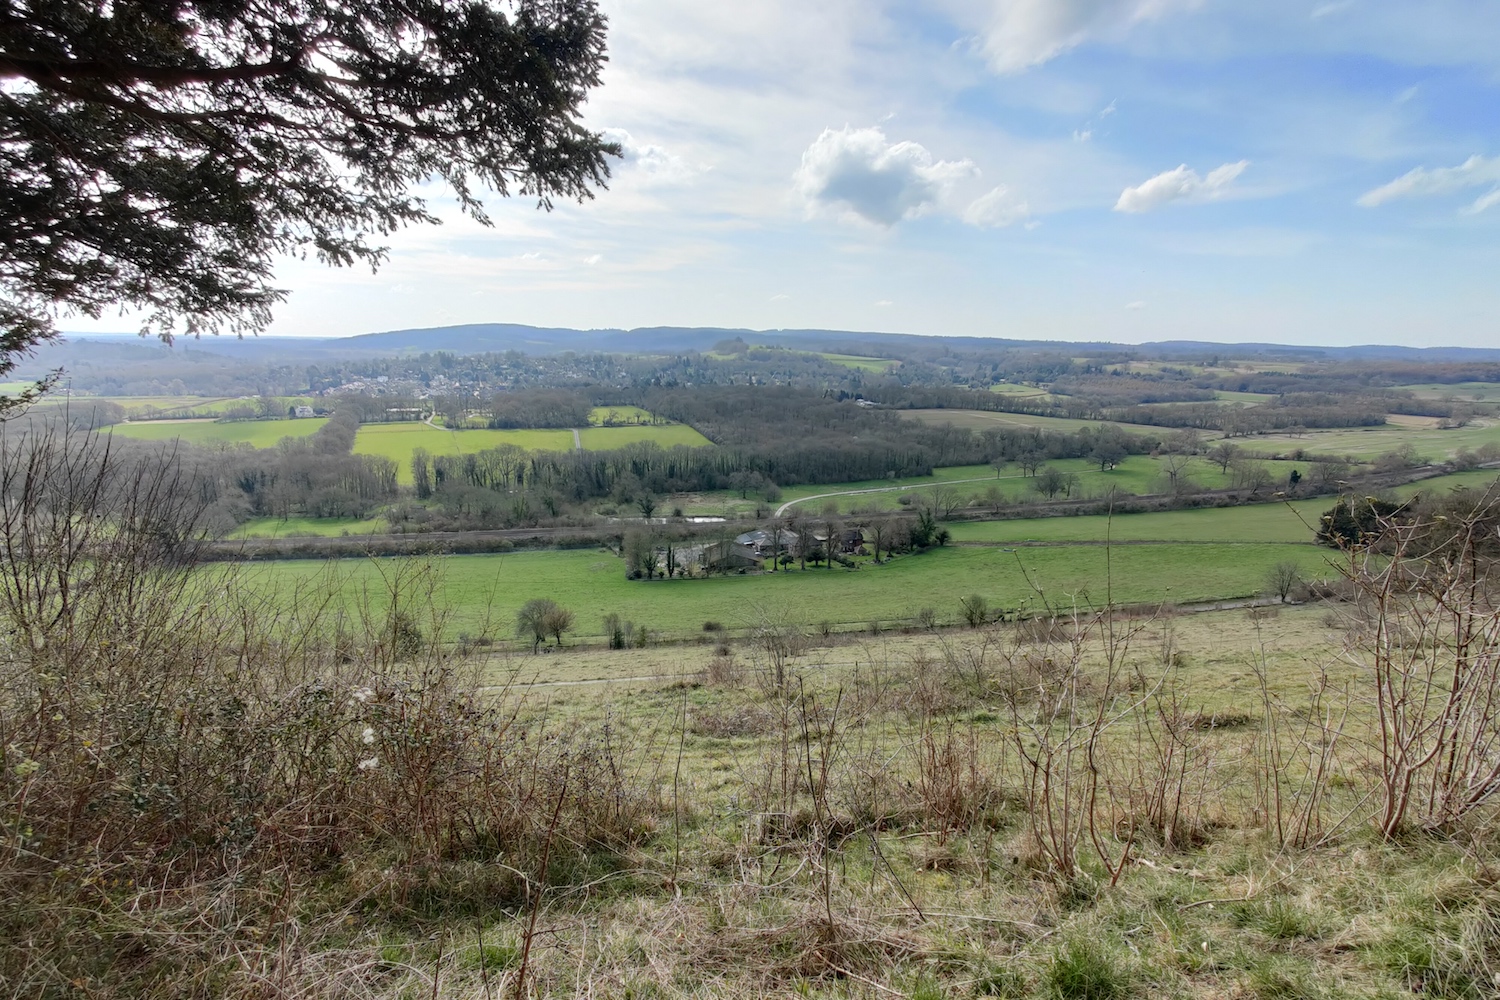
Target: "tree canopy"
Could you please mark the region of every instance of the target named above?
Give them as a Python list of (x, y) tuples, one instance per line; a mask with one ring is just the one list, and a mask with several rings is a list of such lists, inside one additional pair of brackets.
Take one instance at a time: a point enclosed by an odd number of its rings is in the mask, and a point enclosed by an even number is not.
[(604, 21), (592, 0), (267, 0), (251, 4), (198, 0), (0, 0), (0, 370), (9, 372), (21, 351), (53, 335), (59, 310), (97, 317), (110, 308), (139, 310), (154, 333), (253, 332), (269, 322), (271, 306), (286, 294), (271, 285), (276, 257), (311, 253), (330, 265), (379, 264), (385, 250), (367, 241), (410, 224), (436, 221), (412, 186), (444, 181), (469, 215), (483, 222), (482, 189), (532, 196), (545, 208), (557, 197), (585, 199), (608, 178), (607, 158), (619, 150), (580, 123), (580, 110), (605, 61)]

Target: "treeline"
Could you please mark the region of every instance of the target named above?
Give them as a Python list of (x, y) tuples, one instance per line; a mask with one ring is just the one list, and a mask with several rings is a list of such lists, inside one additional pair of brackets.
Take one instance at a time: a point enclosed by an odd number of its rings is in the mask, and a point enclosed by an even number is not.
[(319, 430), (307, 438), (284, 438), (275, 449), (227, 449), (221, 453), (222, 471), (215, 481), (224, 494), (217, 498), (231, 505), (234, 514), (285, 518), (296, 515), (312, 517), (364, 517), (398, 496), (397, 464), (385, 457), (351, 453), (360, 422), (356, 408), (342, 404)]
[(593, 404), (592, 399), (583, 394), (561, 390), (535, 390), (526, 392), (498, 393), (491, 400), (491, 414), (487, 424), (491, 428), (507, 429), (522, 428), (580, 428), (588, 425)]
[[(1050, 386), (1052, 394), (1078, 398), (1081, 404), (1092, 408), (1126, 406), (1159, 403), (1206, 402), (1215, 400), (1214, 391), (1197, 387), (1187, 382), (1170, 378), (1158, 373), (1145, 374), (1118, 374), (1103, 376), (1069, 376), (1057, 379)], [(1072, 400), (1060, 400), (1059, 405), (1066, 407)]]
[(1100, 419), (1165, 427), (1220, 431), (1229, 436), (1240, 436), (1301, 428), (1336, 428), (1378, 426), (1386, 422), (1386, 410), (1384, 406), (1359, 397), (1341, 399), (1325, 394), (1295, 394), (1278, 398), (1256, 406), (1238, 407), (1210, 404), (1123, 407), (1104, 411)]
[(1035, 468), (1049, 460), (1088, 457), (1112, 462), (1125, 455), (1149, 452), (1160, 443), (1104, 426), (1067, 434), (1024, 428), (975, 431), (949, 426), (931, 426), (803, 389), (732, 387), (651, 391), (636, 396), (635, 404), (691, 425), (716, 442), (717, 447), (660, 447), (647, 441), (614, 451), (528, 452), (510, 445), (461, 456), (434, 456), (420, 451), (413, 456), (412, 469), (417, 495), (465, 526), (526, 526), (543, 517), (558, 517), (572, 506), (607, 498), (618, 504), (636, 504), (649, 516), (651, 498), (662, 494), (726, 490), (762, 493), (785, 485), (833, 483), (930, 475), (935, 467), (1015, 461)]

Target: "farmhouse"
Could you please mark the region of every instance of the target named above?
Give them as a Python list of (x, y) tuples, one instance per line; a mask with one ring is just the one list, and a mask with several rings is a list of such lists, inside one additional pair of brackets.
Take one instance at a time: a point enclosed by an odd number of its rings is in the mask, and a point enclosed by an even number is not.
[(757, 568), (760, 562), (753, 548), (735, 542), (721, 541), (676, 549), (675, 556), (679, 566), (685, 571), (697, 569), (706, 572), (727, 572)]
[(786, 529), (757, 529), (737, 536), (733, 541), (736, 545), (748, 548), (757, 558), (767, 558), (777, 553), (795, 556), (799, 542), (798, 534)]

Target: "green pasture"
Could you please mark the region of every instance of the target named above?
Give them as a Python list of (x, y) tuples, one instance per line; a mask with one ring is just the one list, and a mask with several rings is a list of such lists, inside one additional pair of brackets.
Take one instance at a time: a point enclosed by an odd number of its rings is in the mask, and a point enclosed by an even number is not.
[(652, 422), (653, 414), (640, 407), (626, 405), (622, 406), (604, 406), (592, 408), (588, 422), (592, 426), (604, 426), (608, 423), (619, 424), (644, 424)]
[(609, 427), (591, 427), (579, 431), (584, 450), (611, 450), (646, 441), (654, 442), (664, 448), (679, 446), (698, 447), (711, 446), (712, 442), (692, 427), (681, 424)]
[(819, 356), (833, 363), (858, 370), (870, 372), (886, 372), (899, 365), (898, 361), (886, 359), (819, 352)]
[(1445, 430), (1430, 426), (1413, 426), (1394, 421), (1382, 426), (1361, 428), (1311, 430), (1299, 435), (1282, 434), (1253, 436), (1235, 441), (1250, 450), (1265, 452), (1285, 452), (1300, 448), (1310, 453), (1338, 455), (1367, 460), (1411, 444), (1421, 456), (1433, 461), (1449, 460), (1460, 448), (1475, 450), (1486, 444), (1500, 444), (1500, 420), (1488, 418), (1475, 421), (1466, 427)]
[(411, 483), (410, 460), (415, 449), (422, 448), (434, 455), (460, 455), (471, 454), (508, 444), (529, 450), (569, 451), (574, 448), (572, 432), (567, 430), (541, 430), (477, 429), (451, 430), (418, 422), (362, 424), (356, 436), (354, 453), (388, 457), (397, 463), (400, 482)]
[(242, 524), (226, 537), (233, 539), (256, 538), (285, 538), (301, 536), (338, 537), (346, 535), (387, 533), (389, 526), (384, 518), (320, 518), (294, 517), (282, 518), (269, 517), (253, 519)]
[[(995, 607), (1021, 609), (1089, 607), (1104, 603), (1107, 593), (1118, 603), (1185, 603), (1252, 596), (1260, 592), (1269, 569), (1281, 560), (1296, 559), (1308, 575), (1329, 575), (1328, 552), (1311, 545), (1166, 543), (1112, 547), (1090, 544), (1016, 548), (957, 546), (898, 558), (888, 564), (702, 579), (646, 582), (625, 580), (622, 560), (606, 550), (550, 551), (441, 557), (433, 601), (450, 615), (450, 631), (509, 637), (520, 605), (535, 597), (550, 597), (576, 612), (578, 636), (602, 637), (604, 614), (615, 613), (668, 637), (686, 638), (700, 634), (704, 621), (717, 621), (733, 629), (748, 628), (763, 611), (814, 627), (822, 622), (855, 629), (875, 620), (890, 623), (909, 620), (928, 607), (945, 623), (958, 619), (960, 598), (979, 592)], [(381, 577), (397, 571), (398, 559), (372, 559), (335, 562), (289, 561), (242, 566), (242, 586), (265, 588), (268, 593), (302, 601), (319, 588), (351, 603), (367, 592), (379, 593)]]
[[(998, 474), (991, 466), (967, 466), (936, 469), (933, 476), (819, 485), (800, 485), (783, 489), (781, 500), (769, 505), (755, 499), (741, 500), (737, 493), (698, 494), (683, 509), (689, 514), (745, 513), (758, 505), (776, 508), (789, 501), (800, 501), (792, 510), (804, 514), (819, 513), (827, 503), (836, 503), (842, 513), (854, 510), (894, 510), (903, 506), (899, 499), (908, 493), (920, 499), (922, 492), (940, 488), (952, 490), (966, 506), (972, 501), (988, 503), (992, 490), (997, 490), (1004, 503), (1034, 502), (1043, 499), (1034, 489), (1035, 477), (1023, 475), (1018, 465), (1009, 465)], [(1164, 460), (1144, 455), (1129, 456), (1113, 469), (1101, 471), (1097, 463), (1087, 459), (1061, 459), (1046, 465), (1077, 476), (1083, 497), (1100, 497), (1112, 488), (1141, 496), (1167, 490)], [(1203, 489), (1227, 488), (1233, 484), (1233, 474), (1222, 472), (1218, 465), (1203, 458), (1189, 459), (1180, 475)], [(1284, 460), (1262, 461), (1278, 488), (1286, 483), (1293, 469), (1307, 474), (1309, 463)]]
[(180, 440), (185, 443), (200, 445), (227, 443), (244, 443), (259, 448), (273, 448), (282, 438), (310, 436), (326, 423), (326, 418), (295, 419), (281, 418), (268, 420), (222, 421), (211, 419), (167, 420), (119, 424), (109, 429), (111, 433), (138, 440), (161, 441)]
[(1500, 399), (1500, 383), (1486, 382), (1461, 382), (1459, 383), (1424, 383), (1403, 385), (1397, 387), (1411, 392), (1420, 398), (1429, 399), (1446, 399), (1451, 398), (1464, 401), (1483, 401), (1492, 402)]
[[(235, 397), (184, 395), (180, 396), (112, 396), (96, 397), (122, 406), (128, 417), (135, 418), (156, 413), (179, 413), (197, 416), (216, 416), (235, 408), (254, 407), (258, 405), (259, 397)], [(309, 397), (279, 397), (272, 397), (277, 416), (285, 415), (289, 407), (300, 405), (314, 406), (319, 401)]]
[(949, 526), (955, 542), (1014, 542), (1101, 541), (1133, 542), (1146, 541), (1179, 542), (1307, 543), (1312, 540), (1319, 516), (1333, 504), (1333, 499), (1325, 497), (1307, 500), (1236, 507), (1093, 516), (1037, 518), (1001, 521), (955, 523)]
[[(1121, 541), (1288, 543), (1310, 543), (1321, 515), (1336, 503), (1333, 497), (1325, 496), (1301, 500), (1226, 507), (1096, 516), (1063, 516), (995, 521), (955, 522), (949, 526), (955, 542), (996, 542)], [(1432, 495), (1461, 487), (1484, 489), (1497, 481), (1495, 470), (1478, 470), (1428, 479), (1393, 491), (1402, 499), (1420, 493)]]
[[(911, 409), (897, 411), (900, 416), (935, 425), (951, 424), (956, 427), (980, 431), (997, 428), (1004, 429), (1033, 428), (1071, 434), (1085, 428), (1093, 429), (1105, 422), (1090, 420), (982, 410), (944, 409)], [(1145, 425), (1112, 423), (1121, 429), (1150, 437), (1162, 437), (1170, 433), (1170, 429)]]

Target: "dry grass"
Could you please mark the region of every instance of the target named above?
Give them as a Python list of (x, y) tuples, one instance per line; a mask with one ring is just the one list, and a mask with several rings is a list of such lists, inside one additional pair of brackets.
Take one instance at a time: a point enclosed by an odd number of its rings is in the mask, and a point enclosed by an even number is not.
[[(0, 532), (8, 573), (0, 583), (0, 995), (16, 997), (518, 997), (869, 996), (1487, 997), (1500, 988), (1500, 839), (1488, 798), (1439, 822), (1376, 823), (1391, 768), (1380, 757), (1382, 724), (1368, 685), (1399, 651), (1441, 681), (1445, 617), (1420, 617), (1420, 592), (1328, 608), (1287, 608), (1279, 616), (1108, 614), (908, 636), (809, 637), (766, 610), (754, 638), (681, 647), (470, 661), (442, 647), (430, 573), (419, 564), (389, 564), (384, 592), (357, 608), (314, 589), (272, 606), (245, 600), (229, 577), (208, 595), (187, 588), (188, 561), (150, 528), (157, 479), (92, 480), (89, 465), (57, 452), (37, 475), (0, 483)], [(68, 483), (75, 507), (28, 494), (29, 482)], [(1491, 745), (1484, 715), (1468, 717), (1474, 754)], [(1413, 737), (1454, 732), (1429, 712)], [(548, 686), (550, 675), (601, 682)]]

